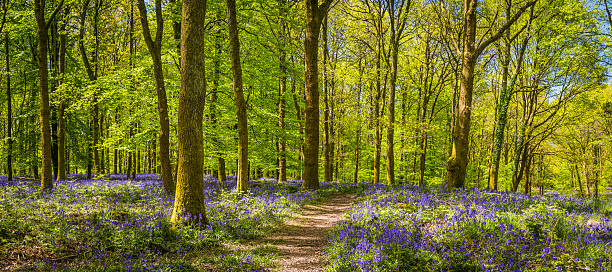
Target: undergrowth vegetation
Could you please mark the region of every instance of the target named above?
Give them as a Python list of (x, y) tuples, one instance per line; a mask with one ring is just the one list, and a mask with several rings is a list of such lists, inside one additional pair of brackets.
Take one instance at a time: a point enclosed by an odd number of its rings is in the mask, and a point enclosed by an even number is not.
[(349, 211), (345, 220), (336, 227), (329, 239), (330, 244), (326, 251), (330, 260), (330, 270), (335, 271), (612, 271), (612, 202), (608, 200), (576, 199), (558, 195), (539, 196), (535, 197), (505, 192), (495, 193), (477, 190), (457, 190), (449, 191), (437, 188), (395, 187), (372, 185)]
[(206, 211), (210, 224), (206, 226), (186, 225), (174, 228), (169, 220), (174, 199), (163, 196), (160, 178), (155, 175), (138, 175), (134, 181), (126, 180), (125, 175), (108, 175), (102, 180), (86, 180), (78, 176), (73, 176), (71, 181), (57, 182), (51, 192), (39, 191), (39, 181), (21, 179), (10, 183), (0, 176), (0, 267), (13, 270), (121, 271), (191, 271), (200, 270), (259, 271), (269, 265), (275, 254), (264, 248), (256, 247), (247, 251), (230, 251), (223, 244), (259, 237), (274, 229), (280, 222), (290, 216), (303, 204), (319, 198), (320, 192), (300, 191), (298, 181), (279, 184), (274, 180), (250, 181), (248, 195), (239, 195), (233, 192), (236, 181), (232, 177), (222, 184), (210, 177), (205, 178)]

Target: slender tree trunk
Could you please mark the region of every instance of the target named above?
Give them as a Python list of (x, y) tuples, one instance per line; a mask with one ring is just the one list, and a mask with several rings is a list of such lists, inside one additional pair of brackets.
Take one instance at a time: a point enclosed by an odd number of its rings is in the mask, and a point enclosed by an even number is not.
[[(279, 37), (280, 48), (279, 49), (279, 65), (280, 75), (279, 92), (278, 115), (278, 125), (281, 132), (278, 142), (278, 159), (279, 169), (278, 182), (286, 182), (287, 178), (286, 139), (285, 134), (285, 95), (287, 87), (287, 63), (285, 49), (285, 36), (287, 32), (285, 21), (281, 21), (281, 37)], [(281, 3), (280, 8), (281, 20), (285, 20), (286, 12), (283, 3)]]
[(248, 175), (248, 135), (247, 124), (246, 105), (243, 94), (242, 71), (240, 60), (240, 45), (238, 33), (236, 14), (235, 0), (227, 0), (229, 38), (230, 40), (230, 53), (232, 65), (233, 80), (234, 100), (236, 108), (236, 113), (238, 121), (238, 162), (237, 191), (246, 192), (248, 184), (247, 185)]
[(283, 68), (281, 68), (281, 76), (279, 92), (278, 118), (278, 125), (282, 135), (279, 138), (278, 146), (279, 152), (279, 171), (278, 182), (286, 182), (287, 178), (287, 170), (286, 147), (286, 140), (284, 135), (285, 125), (285, 97), (287, 80), (286, 73), (284, 56), (282, 56), (281, 61)]
[(13, 181), (12, 152), (13, 141), (12, 138), (12, 107), (11, 84), (11, 71), (10, 62), (9, 39), (9, 33), (8, 30), (5, 34), (5, 49), (6, 71), (6, 85), (7, 107), (7, 163), (7, 181)]
[[(60, 101), (58, 111), (58, 134), (57, 138), (58, 140), (58, 173), (57, 180), (62, 180), (66, 179), (66, 169), (67, 171), (66, 162), (65, 132), (66, 130), (65, 109), (66, 103), (63, 97)], [(65, 73), (66, 61), (65, 57), (66, 55), (66, 36), (65, 31), (66, 27), (66, 23), (64, 23), (61, 29), (59, 59), (59, 66), (60, 84), (63, 84), (64, 80), (63, 78)], [(68, 8), (64, 11), (68, 14)]]
[(332, 164), (331, 153), (333, 152), (330, 147), (331, 147), (330, 132), (330, 124), (329, 87), (327, 67), (328, 66), (327, 62), (329, 57), (328, 46), (327, 29), (328, 25), (327, 21), (327, 17), (325, 17), (322, 24), (322, 28), (323, 56), (322, 64), (323, 82), (324, 98), (323, 96), (324, 104), (324, 112), (323, 116), (324, 118), (323, 122), (324, 130), (324, 142), (323, 146), (324, 150), (324, 182), (332, 182)]
[(525, 194), (531, 194), (531, 169), (530, 171), (531, 168), (534, 156), (535, 155), (531, 155), (527, 160), (526, 172), (525, 179), (524, 190)]
[(205, 200), (203, 192), (203, 132), (202, 128), (204, 105), (206, 95), (205, 64), (205, 39), (202, 26), (205, 26), (206, 1), (190, 0), (183, 0), (181, 30), (181, 87), (179, 97), (178, 122), (178, 166), (175, 199), (171, 221), (175, 224), (183, 220), (185, 215), (190, 216), (190, 221), (198, 221), (203, 224), (207, 224), (205, 212)]
[[(215, 45), (215, 53), (213, 61), (213, 76), (212, 83), (213, 83), (211, 96), (210, 107), (210, 121), (215, 131), (218, 129), (217, 110), (216, 106), (217, 102), (217, 96), (219, 81), (221, 60), (220, 60), (222, 52), (221, 43), (221, 31), (219, 30), (215, 35)], [(219, 182), (224, 182), (226, 179), (225, 160), (222, 153), (219, 151), (217, 151), (217, 178)], [(214, 142), (217, 144), (216, 149), (220, 150), (218, 136), (214, 135), (212, 137)], [(217, 18), (221, 19), (220, 9), (217, 12)]]
[[(104, 111), (102, 111), (99, 118), (99, 144), (100, 146), (104, 146), (104, 137), (103, 139), (104, 133), (104, 119), (105, 115)], [(106, 172), (105, 169), (105, 148), (100, 148), (99, 151), (99, 163), (100, 165), (98, 170), (99, 174), (103, 174)]]
[[(355, 167), (353, 177), (353, 183), (357, 183), (358, 181), (359, 164), (360, 154), (360, 144), (361, 126), (357, 126), (356, 136), (355, 153)], [(362, 67), (361, 58), (359, 61), (359, 74), (358, 87), (357, 85), (358, 90), (356, 102), (356, 106), (358, 114), (361, 115), (361, 95), (362, 85), (361, 87), (362, 81)]]
[(395, 1), (392, 0), (390, 5), (391, 17), (391, 58), (391, 72), (388, 96), (388, 113), (387, 136), (387, 152), (386, 156), (387, 160), (386, 168), (387, 172), (387, 183), (391, 185), (395, 184), (394, 143), (395, 110), (395, 93), (397, 73), (397, 69), (399, 40), (399, 36), (395, 35), (401, 35), (401, 33), (396, 33), (396, 30), (394, 8)]
[[(296, 117), (298, 125), (298, 131), (300, 135), (299, 158), (298, 157), (299, 162), (300, 172), (300, 179), (303, 179), (303, 167), (304, 151), (304, 147), (303, 140), (304, 130), (302, 122), (303, 117), (301, 108), (298, 102), (298, 95), (296, 89), (296, 75), (293, 75), (291, 80), (292, 86), (292, 91), (294, 106), (296, 110)], [(293, 65), (293, 58), (292, 63)]]
[(158, 137), (159, 141), (159, 156), (161, 167), (162, 184), (167, 195), (173, 194), (175, 188), (170, 160), (170, 145), (169, 140), (170, 130), (168, 112), (167, 97), (165, 87), (163, 71), (163, 67), (161, 59), (161, 50), (163, 34), (163, 24), (162, 5), (161, 0), (155, 0), (155, 12), (157, 28), (154, 41), (151, 35), (144, 0), (138, 0), (137, 3), (140, 14), (140, 19), (143, 31), (144, 38), (153, 61), (153, 71), (156, 84), (156, 88), (158, 103), (158, 113), (160, 125), (160, 132)]
[(599, 195), (599, 189), (598, 191), (599, 183), (600, 171), (599, 162), (601, 150), (600, 152), (600, 146), (596, 145), (594, 146), (593, 147), (593, 177), (593, 197), (594, 199), (598, 199)]

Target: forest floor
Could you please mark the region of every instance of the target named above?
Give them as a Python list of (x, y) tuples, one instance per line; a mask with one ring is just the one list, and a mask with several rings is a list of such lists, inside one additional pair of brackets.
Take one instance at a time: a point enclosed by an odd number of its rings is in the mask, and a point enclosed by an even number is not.
[(322, 271), (327, 263), (327, 258), (324, 253), (324, 249), (327, 245), (327, 238), (330, 231), (341, 219), (343, 215), (348, 210), (355, 199), (355, 195), (347, 194), (335, 194), (316, 203), (305, 205), (302, 210), (301, 214), (288, 221), (272, 235), (264, 238), (261, 242), (265, 244), (269, 244), (277, 249), (278, 257), (275, 262), (275, 270), (285, 272), (318, 271)]

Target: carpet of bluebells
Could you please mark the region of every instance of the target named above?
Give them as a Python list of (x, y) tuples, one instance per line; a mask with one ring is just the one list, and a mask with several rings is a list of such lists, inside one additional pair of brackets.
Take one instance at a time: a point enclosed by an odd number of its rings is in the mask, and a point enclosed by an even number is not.
[(229, 241), (241, 241), (264, 235), (297, 210), (304, 203), (316, 200), (320, 193), (300, 191), (298, 181), (293, 181), (280, 185), (274, 180), (250, 182), (249, 194), (240, 196), (234, 193), (235, 176), (222, 184), (209, 176), (204, 179), (207, 215), (210, 223), (207, 227), (186, 225), (174, 229), (168, 219), (172, 210), (173, 199), (163, 195), (159, 175), (138, 175), (134, 181), (127, 180), (125, 175), (108, 175), (98, 180), (89, 180), (74, 174), (69, 180), (55, 183), (52, 192), (40, 192), (38, 181), (25, 179), (9, 182), (0, 175), (0, 268), (18, 271), (31, 270), (47, 271), (56, 270), (79, 271), (182, 271), (209, 270), (256, 271), (265, 271), (268, 257), (275, 254), (273, 249), (257, 248), (249, 252), (228, 251), (209, 256), (193, 256), (200, 252), (213, 252)]
[(371, 185), (349, 211), (345, 219), (332, 232), (326, 252), (330, 260), (330, 270), (335, 271), (612, 271), (612, 201), (606, 200), (576, 199), (560, 195), (532, 196), (510, 193), (495, 193), (477, 190), (448, 191), (436, 188), (398, 187)]

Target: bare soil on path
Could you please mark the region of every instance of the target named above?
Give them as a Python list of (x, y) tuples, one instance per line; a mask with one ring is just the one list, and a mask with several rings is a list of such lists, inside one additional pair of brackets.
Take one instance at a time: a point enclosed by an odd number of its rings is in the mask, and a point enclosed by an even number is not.
[(275, 264), (274, 270), (283, 272), (322, 271), (327, 263), (327, 259), (324, 253), (324, 249), (327, 244), (327, 236), (333, 227), (341, 218), (354, 201), (355, 196), (347, 194), (337, 194), (313, 204), (305, 205), (302, 210), (301, 214), (287, 222), (274, 234), (265, 238), (262, 242), (267, 243), (277, 248), (279, 257)]

